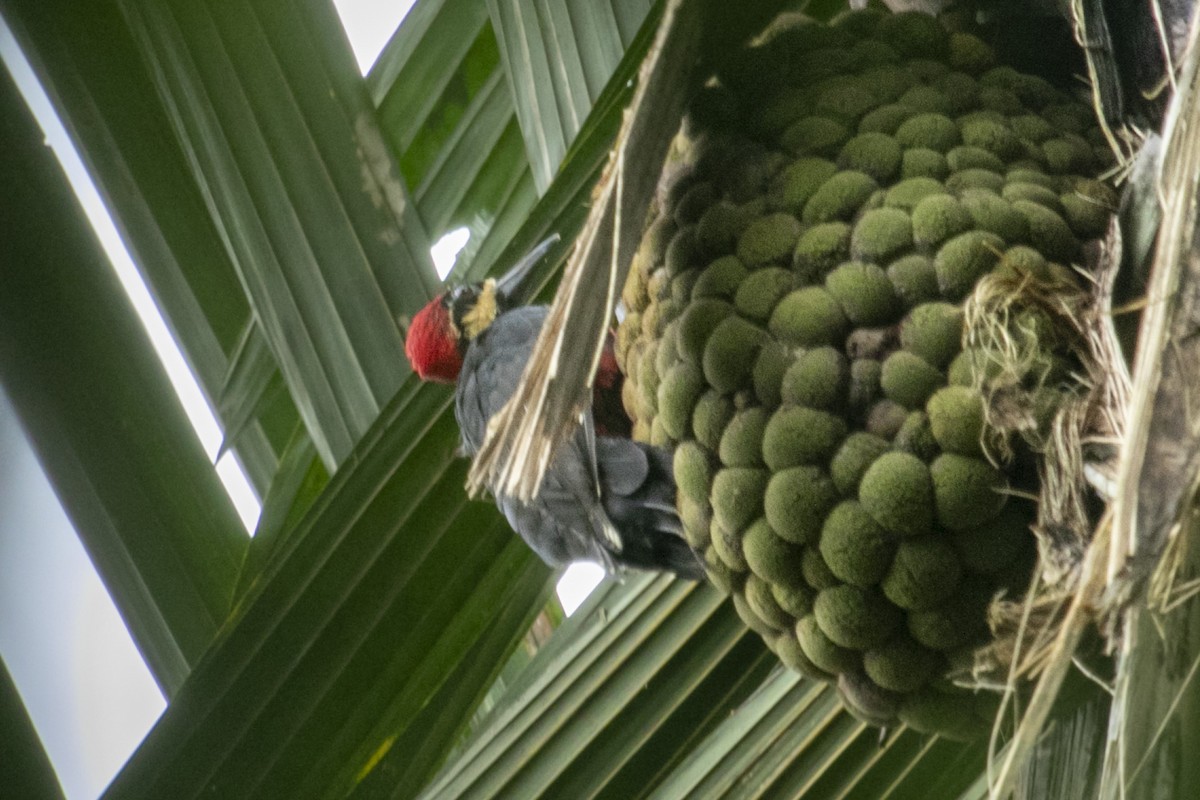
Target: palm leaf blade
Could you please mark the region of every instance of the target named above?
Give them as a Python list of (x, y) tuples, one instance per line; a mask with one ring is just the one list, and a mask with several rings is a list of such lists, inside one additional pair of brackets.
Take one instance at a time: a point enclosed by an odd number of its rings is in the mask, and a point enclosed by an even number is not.
[(204, 652), (226, 616), (247, 537), (103, 251), (87, 224), (57, 164), (42, 143), (42, 135), (6, 73), (0, 86), (4, 108), (5, 182), (14, 188), (4, 194), (1, 308), (5, 347), (0, 348), (0, 373), (46, 470), (161, 687), (172, 695)]

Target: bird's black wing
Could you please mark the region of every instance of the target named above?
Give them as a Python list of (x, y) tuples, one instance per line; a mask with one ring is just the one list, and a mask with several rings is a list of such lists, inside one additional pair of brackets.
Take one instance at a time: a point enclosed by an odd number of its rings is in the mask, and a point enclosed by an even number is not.
[[(613, 553), (619, 550), (619, 540), (599, 501), (591, 415), (587, 415), (575, 436), (560, 446), (535, 503), (524, 504), (499, 493), (496, 501), (512, 526), (546, 562), (557, 566), (577, 560), (592, 560), (611, 570), (615, 568)], [(508, 400), (516, 386), (547, 312), (544, 307), (522, 307), (502, 314), (467, 350), (456, 396), (456, 413), (465, 454), (474, 455), (484, 439), (488, 421)]]

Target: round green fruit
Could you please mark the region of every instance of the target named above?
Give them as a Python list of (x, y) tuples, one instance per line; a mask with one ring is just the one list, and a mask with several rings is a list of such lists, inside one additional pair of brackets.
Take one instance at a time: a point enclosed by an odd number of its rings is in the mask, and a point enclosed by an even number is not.
[(804, 207), (819, 188), (837, 172), (837, 166), (831, 161), (820, 158), (807, 157), (798, 159), (782, 171), (779, 177), (775, 189), (780, 207), (794, 216), (802, 214)]
[(796, 636), (801, 648), (810, 661), (827, 673), (835, 674), (860, 667), (860, 654), (855, 650), (842, 647), (834, 643), (821, 629), (814, 615), (810, 614), (799, 619), (795, 627)]
[(942, 663), (938, 654), (918, 644), (905, 634), (901, 633), (882, 645), (863, 654), (863, 669), (871, 680), (885, 689), (902, 693), (910, 693), (920, 688), (932, 679)]
[(980, 90), (977, 80), (962, 72), (950, 72), (937, 78), (934, 85), (946, 96), (952, 112), (961, 113), (977, 106), (979, 99)]
[(884, 270), (877, 265), (856, 261), (841, 265), (827, 276), (825, 283), (826, 289), (838, 303), (847, 319), (857, 327), (875, 327), (893, 322), (898, 313), (899, 302), (892, 284)]
[(862, 478), (870, 466), (881, 456), (891, 448), (887, 440), (862, 430), (850, 434), (844, 441), (830, 463), (830, 475), (836, 489), (844, 496), (856, 496)]
[(683, 195), (674, 207), (674, 219), (681, 228), (696, 223), (706, 210), (719, 198), (714, 186), (705, 180), (691, 186)]
[(884, 201), (884, 205), (889, 208), (909, 212), (916, 208), (924, 199), (933, 196), (946, 195), (947, 191), (940, 181), (927, 177), (910, 177), (896, 184), (887, 190)]
[(909, 612), (907, 616), (908, 630), (915, 641), (929, 648), (944, 652), (955, 650), (980, 640), (986, 634), (985, 609), (979, 602), (967, 602), (957, 595), (935, 608)]
[(1007, 182), (1002, 191), (1002, 197), (1012, 203), (1023, 201), (1035, 203), (1057, 214), (1062, 212), (1059, 191), (1054, 187), (1058, 184), (1047, 176), (1027, 170), (1019, 172), (1015, 170), (1008, 174)]
[(841, 345), (849, 328), (849, 322), (837, 301), (826, 288), (819, 286), (810, 286), (792, 291), (777, 304), (768, 323), (768, 330), (780, 340), (792, 344), (807, 347), (826, 345)]
[(891, 602), (906, 610), (930, 609), (945, 601), (955, 592), (962, 574), (962, 566), (951, 544), (941, 536), (923, 536), (904, 540), (900, 544), (890, 568), (880, 584), (883, 593)]
[(901, 695), (878, 686), (863, 673), (857, 670), (841, 673), (838, 677), (837, 687), (839, 696), (848, 711), (857, 718), (871, 725), (885, 727), (894, 724), (901, 700)]
[(712, 298), (701, 298), (691, 302), (678, 319), (676, 342), (678, 353), (682, 358), (695, 365), (700, 365), (710, 337), (719, 324), (734, 313), (733, 307), (723, 300)]
[(747, 626), (765, 638), (773, 638), (779, 633), (779, 629), (772, 625), (756, 613), (742, 593), (734, 593), (731, 597), (735, 609)]
[(984, 428), (984, 413), (983, 398), (977, 391), (965, 386), (953, 385), (941, 388), (931, 396), (926, 407), (933, 435), (941, 449), (949, 453), (967, 456), (982, 456), (982, 440)]
[(902, 149), (895, 139), (883, 133), (872, 132), (860, 134), (849, 140), (843, 147), (838, 159), (838, 168), (845, 170), (855, 170), (863, 173), (880, 182), (885, 182), (894, 178), (899, 171), (902, 154)]
[(965, 192), (971, 190), (987, 191), (998, 195), (1004, 187), (1004, 178), (999, 174), (989, 170), (978, 168), (971, 168), (954, 172), (947, 177), (945, 184), (946, 189), (957, 196)]
[(953, 104), (945, 92), (933, 86), (919, 85), (908, 90), (897, 100), (898, 104), (911, 108), (915, 111), (940, 114), (951, 114), (953, 109)]
[(799, 120), (788, 127), (780, 137), (780, 144), (784, 150), (798, 156), (834, 156), (850, 136), (850, 129), (841, 122), (822, 116), (810, 116)]
[(775, 213), (760, 218), (749, 224), (738, 239), (736, 254), (741, 261), (751, 269), (768, 264), (788, 262), (802, 230), (800, 223), (793, 215), (785, 213)]
[(753, 406), (737, 412), (727, 425), (721, 437), (718, 450), (720, 461), (724, 466), (743, 467), (756, 467), (762, 465), (762, 444), (764, 432), (769, 414), (763, 407)]
[(900, 339), (904, 349), (916, 355), (931, 366), (940, 370), (946, 368), (960, 351), (964, 330), (963, 313), (961, 307), (943, 302), (928, 302), (915, 307), (901, 324)]
[(991, 68), (995, 62), (995, 56), (990, 46), (977, 37), (968, 33), (954, 32), (949, 35), (948, 43), (949, 51), (949, 64), (955, 68), (973, 75), (977, 75)]
[(779, 584), (772, 584), (772, 593), (778, 605), (798, 620), (811, 614), (815, 593), (811, 588), (801, 582), (791, 586), (786, 586)]
[(824, 276), (838, 265), (849, 258), (851, 237), (851, 228), (846, 222), (830, 222), (812, 226), (801, 235), (793, 255), (793, 269), (799, 282), (806, 283), (814, 283), (823, 280)]
[(719, 590), (728, 595), (732, 595), (740, 589), (745, 575), (733, 569), (723, 562), (714, 547), (709, 546), (704, 552), (703, 558), (707, 575), (709, 579)]
[(816, 681), (828, 682), (834, 678), (831, 674), (821, 669), (812, 662), (804, 652), (795, 636), (785, 631), (774, 640), (773, 650), (782, 662), (790, 669), (804, 676)]
[(1062, 194), (1060, 198), (1066, 220), (1074, 233), (1085, 240), (1099, 237), (1107, 233), (1113, 213), (1113, 209), (1101, 202), (1077, 192)]
[(765, 342), (754, 365), (751, 377), (755, 394), (761, 404), (769, 408), (777, 407), (781, 401), (781, 388), (784, 375), (794, 361), (788, 348), (780, 342), (772, 339)]
[(880, 208), (866, 212), (855, 226), (851, 241), (851, 253), (855, 259), (876, 263), (885, 263), (909, 250), (913, 243), (913, 228), (909, 215), (902, 210), (895, 208)]
[(934, 261), (934, 265), (940, 291), (945, 298), (953, 302), (961, 301), (972, 291), (978, 279), (989, 272), (996, 263), (1004, 249), (1004, 241), (994, 234), (982, 231), (968, 231), (949, 240), (940, 248)]
[(1004, 162), (990, 151), (976, 147), (963, 145), (952, 149), (947, 155), (947, 161), (951, 170), (958, 171), (975, 168), (980, 168), (999, 173), (1003, 172), (1005, 168)]
[(736, 467), (721, 469), (714, 478), (711, 491), (711, 498), (715, 521), (727, 530), (734, 532), (740, 531), (762, 514), (764, 492), (770, 475), (765, 470), (752, 468)]
[(945, 156), (941, 153), (924, 147), (905, 149), (902, 159), (901, 170), (901, 178), (908, 179), (920, 177), (929, 178), (939, 181), (944, 181), (949, 173), (949, 167)]
[[(895, 134), (896, 141), (905, 148), (922, 148), (945, 154), (960, 143), (961, 137), (958, 127), (949, 117), (941, 113), (920, 113), (905, 121), (897, 130)], [(913, 99), (906, 95), (907, 100)], [(907, 104), (901, 101), (901, 105)]]
[(672, 239), (666, 250), (664, 264), (667, 276), (674, 276), (699, 264), (700, 260), (699, 251), (697, 245), (694, 225), (689, 225), (680, 229)]
[(738, 573), (745, 574), (749, 568), (743, 552), (740, 531), (728, 528), (714, 518), (710, 523), (709, 534), (711, 544), (722, 562)]
[(893, 262), (885, 271), (903, 305), (910, 308), (920, 303), (936, 299), (939, 295), (936, 271), (932, 261), (924, 255), (910, 255)]
[(728, 255), (715, 260), (702, 270), (693, 285), (691, 296), (693, 300), (704, 298), (732, 298), (737, 289), (748, 273), (745, 267), (736, 256)]
[(989, 191), (974, 189), (965, 191), (960, 195), (963, 206), (971, 216), (977, 229), (994, 233), (1006, 242), (1013, 243), (1027, 241), (1030, 234), (1029, 224), (1026, 217), (1005, 200)]
[(938, 523), (950, 530), (965, 530), (985, 523), (997, 514), (1004, 505), (1007, 498), (1008, 482), (1001, 472), (983, 460), (950, 453), (946, 453), (936, 459), (929, 467), (936, 502)]
[(1029, 224), (1029, 243), (1051, 261), (1069, 262), (1077, 255), (1080, 246), (1070, 227), (1058, 213), (1034, 202), (1019, 200), (1012, 204), (1014, 209), (1026, 217)]
[(767, 465), (773, 472), (800, 465), (827, 463), (847, 435), (847, 426), (844, 419), (824, 411), (800, 406), (785, 406), (774, 412), (767, 424), (763, 438), (763, 457)]
[(840, 585), (823, 590), (818, 594), (814, 603), (814, 615), (820, 629), (834, 643), (842, 647), (859, 650), (869, 649), (885, 642), (900, 626), (902, 619), (900, 611), (876, 592), (849, 585)]
[(664, 375), (658, 387), (657, 396), (658, 418), (668, 436), (677, 441), (684, 438), (689, 432), (693, 410), (697, 400), (705, 389), (704, 376), (696, 365), (685, 362), (676, 362)]
[(747, 577), (744, 589), (744, 596), (748, 604), (758, 617), (766, 621), (771, 627), (781, 630), (788, 630), (795, 625), (796, 620), (776, 602), (772, 592), (771, 585), (756, 575), (752, 574)]
[(907, 417), (893, 440), (893, 449), (911, 454), (926, 462), (933, 459), (940, 451), (930, 427), (928, 416), (922, 411), (913, 411)]
[(903, 56), (944, 60), (949, 51), (949, 34), (943, 25), (932, 16), (921, 12), (904, 12), (882, 16), (874, 32), (874, 36), (892, 47)]
[(821, 530), (819, 547), (822, 557), (832, 573), (843, 582), (863, 588), (869, 588), (879, 582), (887, 573), (896, 549), (896, 537), (883, 528), (854, 500), (847, 500), (834, 507), (829, 513)]
[(917, 457), (905, 452), (890, 452), (882, 455), (868, 468), (860, 483), (858, 495), (863, 507), (872, 518), (887, 530), (902, 536), (918, 536), (931, 530), (934, 517), (934, 488), (929, 467)]
[(1023, 114), (1009, 118), (1009, 125), (1017, 136), (1034, 144), (1039, 144), (1054, 136), (1057, 132), (1042, 117), (1032, 114)]
[(696, 223), (695, 234), (695, 243), (699, 255), (707, 257), (725, 256), (734, 252), (739, 238), (746, 228), (753, 220), (752, 210), (722, 199), (705, 210)]
[(690, 498), (681, 494), (678, 500), (680, 518), (683, 525), (683, 535), (689, 546), (698, 551), (702, 551), (711, 544), (711, 511), (706, 497), (702, 502), (694, 501)]
[(802, 566), (803, 549), (780, 538), (772, 529), (766, 519), (758, 519), (747, 528), (742, 539), (742, 547), (745, 558), (752, 572), (769, 583), (788, 587), (803, 587), (804, 581)]
[(889, 136), (893, 135), (900, 126), (915, 113), (913, 109), (897, 104), (888, 104), (877, 108), (864, 115), (859, 123), (858, 130), (860, 134), (873, 133), (885, 134)]
[(694, 440), (682, 442), (675, 448), (673, 458), (673, 472), (676, 486), (681, 496), (699, 504), (707, 506), (710, 494), (713, 476), (713, 467), (709, 453)]
[(832, 573), (820, 553), (818, 548), (814, 546), (805, 546), (801, 558), (801, 565), (802, 577), (805, 584), (818, 592), (836, 586), (842, 583)]
[(854, 171), (842, 171), (829, 178), (813, 195), (804, 208), (803, 221), (808, 224), (813, 224), (850, 219), (863, 205), (879, 187), (875, 180), (865, 173)]
[(777, 267), (767, 267), (751, 272), (743, 281), (736, 292), (734, 303), (736, 309), (743, 316), (755, 322), (766, 322), (780, 299), (790, 292), (794, 286), (794, 275), (790, 270)]
[(973, 119), (963, 123), (961, 133), (963, 142), (967, 145), (988, 151), (1005, 161), (1013, 160), (1021, 155), (1024, 151), (1020, 140), (1006, 124), (984, 119)]
[(718, 323), (705, 343), (702, 359), (703, 374), (709, 385), (724, 393), (730, 393), (749, 385), (754, 364), (761, 347), (768, 338), (765, 331), (738, 316), (729, 316)]
[(692, 429), (697, 441), (707, 450), (714, 452), (718, 451), (720, 439), (726, 426), (736, 410), (731, 399), (717, 391), (710, 389), (697, 400), (692, 419)]
[(897, 350), (882, 363), (881, 386), (886, 397), (910, 410), (922, 409), (927, 400), (946, 380), (942, 373), (919, 356), (905, 350)]
[(808, 350), (799, 355), (784, 375), (781, 386), (781, 397), (784, 402), (819, 409), (840, 410), (845, 403), (850, 381), (850, 367), (844, 355), (833, 347), (825, 346)]
[(923, 198), (914, 208), (912, 214), (912, 223), (913, 239), (917, 246), (927, 249), (936, 248), (944, 242), (970, 229), (973, 223), (971, 215), (964, 205), (957, 199), (947, 194), (932, 194)]

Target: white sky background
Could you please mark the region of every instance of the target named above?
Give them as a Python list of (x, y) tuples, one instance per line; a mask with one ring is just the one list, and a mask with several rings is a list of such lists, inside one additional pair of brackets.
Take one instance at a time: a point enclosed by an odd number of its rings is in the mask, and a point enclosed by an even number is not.
[(361, 73), (366, 74), (413, 4), (415, 0), (333, 0), (355, 54)]
[[(96, 798), (136, 747), (164, 708), (164, 701), (35, 458), (6, 398), (0, 393), (0, 610), (0, 652), (31, 714), (69, 800)], [(5, 23), (0, 18), (0, 53), (43, 127), (149, 335), (207, 454), (214, 459), (221, 443), (221, 429), (133, 263), (75, 151)], [(362, 72), (367, 72), (411, 6), (413, 0), (334, 0)], [(215, 466), (249, 532), (254, 530), (260, 505), (235, 459), (227, 453)], [(596, 564), (578, 564), (566, 569), (557, 591), (568, 615), (584, 601), (604, 574)], [(468, 238), (466, 229), (449, 232), (432, 251), (439, 274), (445, 277)]]

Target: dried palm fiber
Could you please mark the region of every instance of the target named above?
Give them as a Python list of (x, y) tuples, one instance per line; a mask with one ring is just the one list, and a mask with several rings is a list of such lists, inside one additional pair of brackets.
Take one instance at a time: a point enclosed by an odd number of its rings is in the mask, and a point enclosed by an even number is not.
[[(1054, 452), (1056, 421), (1088, 407), (1087, 337), (1080, 334), (1091, 285), (1073, 270), (1085, 242), (1103, 233), (1116, 198), (1095, 176), (1111, 158), (1088, 108), (1042, 80), (998, 65), (986, 44), (923, 15), (865, 11), (846, 14), (827, 26), (789, 17), (720, 68), (693, 105), (672, 150), (624, 291), (618, 350), (635, 437), (674, 449), (679, 500), (689, 542), (704, 552), (712, 581), (733, 596), (739, 612), (791, 668), (836, 685), (849, 710), (873, 724), (906, 724), (964, 738), (987, 730), (995, 696), (972, 698), (950, 679), (970, 672), (977, 650), (991, 641), (986, 612), (996, 596), (1022, 597), (1036, 559), (1034, 524), (1088, 525), (1077, 487), (1038, 455)], [(1033, 500), (1055, 479), (1066, 501), (1052, 514)]]

